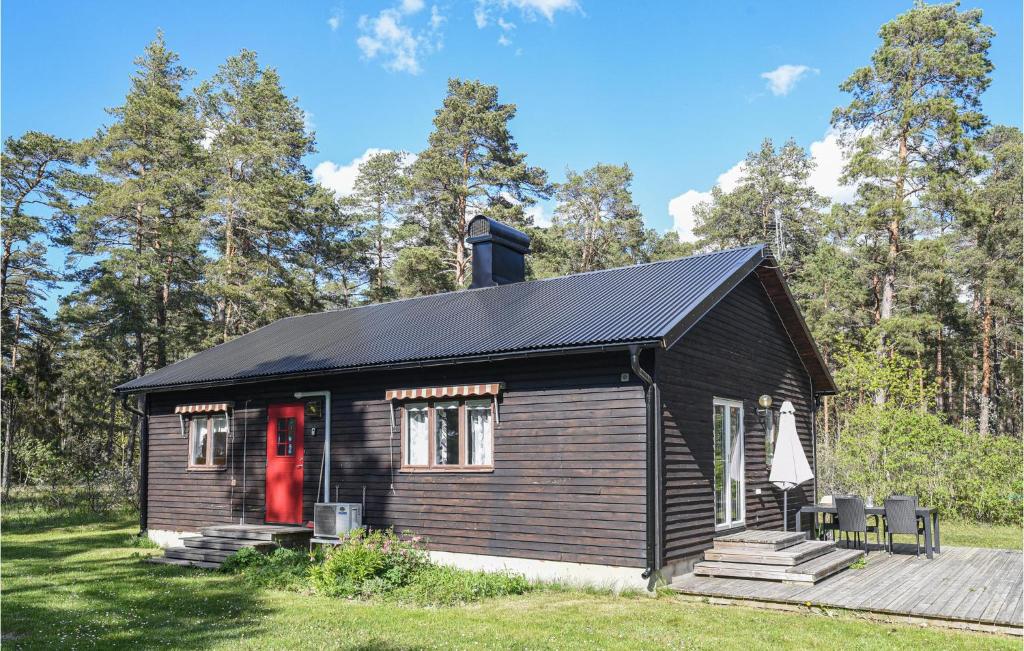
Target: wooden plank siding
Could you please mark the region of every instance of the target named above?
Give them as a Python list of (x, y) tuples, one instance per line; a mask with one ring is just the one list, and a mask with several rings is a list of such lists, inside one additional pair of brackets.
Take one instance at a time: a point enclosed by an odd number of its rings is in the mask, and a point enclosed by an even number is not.
[[(714, 397), (744, 402), (746, 527), (757, 529), (782, 529), (782, 494), (768, 483), (769, 469), (765, 461), (764, 430), (757, 412), (757, 397), (764, 394), (772, 395), (776, 411), (786, 399), (795, 405), (798, 432), (810, 460), (812, 455), (810, 422), (812, 404), (810, 379), (764, 287), (753, 273), (745, 279), (673, 347), (656, 355), (656, 379), (661, 389), (663, 407), (664, 471), (663, 521), (664, 561), (670, 563), (698, 553), (711, 546), (715, 531), (713, 491), (714, 485), (712, 421)], [(813, 482), (790, 491), (789, 506), (790, 514), (813, 500)]]
[[(337, 486), (339, 501), (362, 502), (365, 488), (366, 522), (372, 526), (409, 530), (428, 538), (431, 548), (448, 551), (644, 568), (646, 537), (646, 437), (643, 387), (633, 375), (624, 383), (619, 375), (630, 370), (627, 352), (565, 356), (409, 370), (336, 375), (313, 380), (285, 380), (151, 395), (148, 516), (150, 529), (196, 530), (204, 526), (238, 522), (242, 508), (243, 480), (248, 523), (263, 523), (266, 455), (266, 407), (273, 402), (295, 402), (294, 391), (332, 390), (332, 500)], [(400, 473), (398, 427), (392, 439), (386, 389), (471, 383), (504, 382), (499, 421), (494, 428), (494, 472), (485, 473)], [(210, 401), (234, 401), (228, 468), (220, 472), (191, 472), (186, 469), (188, 439), (181, 437), (175, 405)], [(311, 520), (323, 455), (323, 424), (306, 420), (304, 470), (304, 519)]]

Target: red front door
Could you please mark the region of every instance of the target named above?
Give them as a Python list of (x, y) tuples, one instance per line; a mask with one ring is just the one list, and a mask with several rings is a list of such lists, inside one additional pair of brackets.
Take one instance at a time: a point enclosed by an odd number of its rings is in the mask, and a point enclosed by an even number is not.
[(302, 524), (302, 501), (304, 444), (303, 439), (303, 426), (304, 404), (278, 404), (268, 406), (266, 489), (266, 522)]

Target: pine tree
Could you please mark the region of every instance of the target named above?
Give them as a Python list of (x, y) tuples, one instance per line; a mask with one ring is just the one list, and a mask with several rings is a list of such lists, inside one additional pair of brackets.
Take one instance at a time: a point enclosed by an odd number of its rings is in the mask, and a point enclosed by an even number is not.
[[(79, 178), (73, 189), (85, 199), (74, 207), (76, 225), (70, 240), (73, 256), (95, 260), (73, 277), (81, 286), (66, 299), (60, 318), (72, 328), (72, 338), (86, 339), (106, 351), (107, 368), (119, 368), (122, 378), (142, 375), (196, 349), (204, 334), (199, 286), (202, 264), (200, 211), (204, 191), (202, 133), (194, 103), (183, 95), (183, 85), (193, 73), (178, 64), (178, 56), (167, 48), (160, 33), (136, 62), (138, 67), (123, 105), (108, 111), (115, 120), (88, 144), (95, 174)], [(124, 462), (126, 475), (134, 468), (134, 437)], [(78, 387), (100, 405), (96, 395), (102, 385)]]
[(567, 169), (565, 182), (558, 185), (556, 192), (557, 203), (550, 235), (563, 244), (553, 262), (555, 271), (560, 274), (583, 272), (637, 263), (646, 261), (647, 234), (639, 207), (634, 202), (631, 190), (633, 174), (627, 164), (619, 165), (599, 163), (581, 173)]
[(808, 180), (815, 164), (807, 152), (790, 139), (780, 148), (776, 148), (771, 139), (765, 139), (758, 150), (749, 152), (744, 161), (738, 186), (729, 193), (716, 186), (712, 191), (712, 201), (696, 208), (697, 222), (694, 232), (704, 244), (720, 248), (744, 246), (760, 243), (768, 244), (788, 278), (798, 272), (803, 259), (814, 251), (822, 237), (821, 212), (829, 202), (810, 185)]
[(908, 272), (906, 248), (913, 245), (917, 233), (932, 226), (925, 214), (930, 203), (949, 200), (977, 170), (978, 160), (973, 151), (972, 138), (986, 125), (980, 109), (980, 94), (987, 88), (992, 65), (987, 56), (993, 31), (981, 22), (980, 10), (958, 11), (958, 4), (927, 5), (918, 0), (914, 8), (882, 26), (880, 32), (881, 44), (872, 56), (872, 64), (854, 72), (839, 88), (853, 96), (849, 104), (834, 111), (831, 124), (841, 131), (852, 152), (845, 173), (845, 181), (858, 184), (859, 224), (856, 235), (870, 242), (872, 254), (863, 258), (872, 265), (872, 292), (877, 295), (880, 351), (891, 343), (894, 324), (883, 323), (897, 316), (897, 292)]
[(136, 62), (138, 68), (124, 104), (108, 111), (115, 121), (91, 142), (91, 156), (97, 173), (83, 189), (88, 200), (77, 212), (77, 224), (72, 243), (74, 254), (100, 258), (78, 276), (84, 292), (103, 305), (104, 318), (121, 324), (121, 332), (133, 339), (135, 375), (163, 365), (198, 344), (197, 336), (181, 341), (178, 334), (193, 331), (199, 318), (198, 285), (202, 267), (200, 211), (204, 186), (203, 172), (202, 130), (196, 118), (194, 103), (183, 95), (183, 85), (194, 73), (178, 64), (178, 56), (167, 48), (160, 33)]
[[(51, 324), (41, 304), (60, 276), (46, 260), (47, 246), (57, 233), (55, 219), (68, 203), (61, 186), (77, 159), (75, 144), (40, 132), (28, 132), (17, 138), (8, 138), (4, 143), (2, 158), (2, 225), (0, 229), (0, 362), (3, 390), (3, 452), (0, 494), (7, 496), (12, 477), (15, 440), (31, 408), (31, 378), (37, 365), (31, 352), (39, 342), (50, 336)], [(26, 348), (30, 353), (23, 362)]]
[[(980, 380), (977, 390), (979, 433), (986, 436), (992, 429), (993, 411), (1000, 412), (1012, 422), (1019, 422), (1019, 401), (1004, 401), (993, 410), (998, 384), (1005, 384), (1008, 388), (1020, 386), (1020, 325), (1022, 318), (1022, 287), (1021, 270), (1024, 265), (1022, 246), (1022, 223), (1024, 219), (1021, 189), (1024, 184), (1022, 173), (1022, 133), (1017, 127), (995, 126), (979, 137), (978, 146), (987, 161), (988, 169), (981, 177), (974, 196), (973, 209), (964, 212), (960, 225), (965, 242), (965, 270), (968, 282), (976, 296), (973, 304), (976, 330), (980, 339)], [(1000, 430), (1005, 430), (1000, 419), (996, 419)]]
[(218, 254), (207, 271), (208, 280), (206, 288), (214, 304), (218, 340), (224, 341), (290, 313), (289, 291), (294, 283), (286, 254), (296, 235), (294, 225), (301, 222), (309, 195), (310, 173), (301, 158), (315, 151), (314, 138), (304, 127), (304, 115), (295, 98), (286, 97), (277, 70), (260, 67), (255, 53), (246, 50), (227, 60), (212, 79), (198, 88), (210, 158), (210, 190), (206, 210), (214, 232), (209, 243)]
[(406, 212), (411, 195), (409, 180), (403, 168), (405, 154), (398, 152), (383, 152), (374, 155), (360, 165), (351, 196), (346, 201), (359, 225), (360, 252), (367, 272), (367, 287), (363, 293), (368, 302), (383, 302), (397, 298), (398, 292), (393, 271), (394, 263), (401, 249), (402, 241), (410, 235), (410, 228), (406, 221)]
[[(509, 130), (509, 124), (516, 114), (516, 105), (498, 103), (498, 87), (454, 78), (448, 81), (448, 94), (433, 120), (434, 130), (429, 136), (427, 149), (420, 153), (412, 169), (413, 184), (418, 205), (415, 213), (420, 219), (428, 236), (425, 246), (443, 254), (443, 262), (451, 271), (454, 287), (466, 286), (471, 254), (465, 243), (468, 221), (477, 214), (485, 214), (519, 226), (528, 225), (522, 209), (539, 197), (545, 198), (551, 194), (546, 173), (539, 168), (528, 166)], [(408, 261), (425, 262), (418, 254), (410, 253)], [(421, 265), (403, 264), (405, 271), (420, 269)], [(438, 286), (433, 278), (424, 286)]]
[(363, 270), (359, 256), (358, 224), (356, 218), (345, 209), (328, 189), (312, 184), (305, 200), (305, 210), (299, 223), (295, 224), (298, 236), (287, 252), (294, 289), (289, 293), (292, 300), (291, 309), (296, 313), (348, 307), (354, 304), (355, 296)]

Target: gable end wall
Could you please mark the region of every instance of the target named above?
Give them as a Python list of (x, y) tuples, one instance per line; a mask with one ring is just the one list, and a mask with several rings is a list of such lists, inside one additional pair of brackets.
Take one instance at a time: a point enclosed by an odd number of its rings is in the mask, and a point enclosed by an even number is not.
[[(746, 527), (753, 529), (782, 529), (782, 493), (768, 483), (769, 470), (765, 459), (764, 430), (757, 412), (757, 398), (764, 393), (773, 396), (776, 411), (785, 399), (792, 402), (796, 410), (797, 429), (811, 464), (811, 381), (764, 289), (754, 275), (748, 276), (672, 348), (658, 353), (656, 371), (663, 404), (664, 468), (664, 562), (672, 563), (694, 555), (710, 547), (715, 536), (726, 532), (714, 530), (714, 484), (712, 422), (714, 397), (742, 400), (744, 407), (746, 498)], [(796, 510), (813, 501), (813, 481), (789, 492), (790, 527)]]

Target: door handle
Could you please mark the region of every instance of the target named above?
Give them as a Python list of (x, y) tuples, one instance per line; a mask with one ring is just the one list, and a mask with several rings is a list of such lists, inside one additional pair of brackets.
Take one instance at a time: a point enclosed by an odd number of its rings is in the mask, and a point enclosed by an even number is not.
[(303, 464), (298, 464), (297, 463), (296, 468), (301, 469), (303, 468)]

